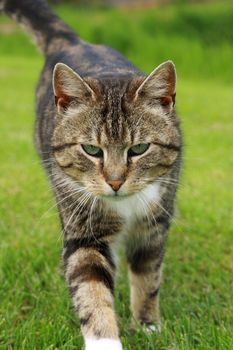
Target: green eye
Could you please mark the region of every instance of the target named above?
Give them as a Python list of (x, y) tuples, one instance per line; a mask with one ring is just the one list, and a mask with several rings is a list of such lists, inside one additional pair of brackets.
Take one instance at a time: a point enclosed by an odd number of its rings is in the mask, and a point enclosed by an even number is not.
[(101, 148), (93, 145), (82, 145), (83, 150), (89, 155), (93, 156), (94, 157), (99, 157), (97, 158), (103, 157), (103, 152)]
[(144, 153), (149, 148), (150, 144), (144, 144), (143, 143), (135, 145), (130, 148), (129, 148), (128, 152), (128, 156), (131, 157), (140, 155)]

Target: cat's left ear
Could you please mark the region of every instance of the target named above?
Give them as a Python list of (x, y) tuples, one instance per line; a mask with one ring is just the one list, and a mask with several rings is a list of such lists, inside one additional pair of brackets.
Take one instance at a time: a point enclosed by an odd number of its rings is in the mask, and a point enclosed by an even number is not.
[(54, 69), (53, 74), (53, 88), (55, 99), (55, 103), (59, 112), (64, 112), (71, 104), (75, 103), (79, 104), (87, 105), (91, 103), (91, 101), (95, 101), (96, 97), (95, 93), (91, 87), (74, 71), (66, 65), (62, 63), (57, 63)]
[(151, 105), (160, 103), (159, 104), (169, 109), (170, 109), (175, 105), (176, 87), (176, 73), (175, 66), (172, 61), (166, 61), (157, 67), (141, 84), (136, 91), (134, 101), (142, 99), (144, 102), (148, 102)]

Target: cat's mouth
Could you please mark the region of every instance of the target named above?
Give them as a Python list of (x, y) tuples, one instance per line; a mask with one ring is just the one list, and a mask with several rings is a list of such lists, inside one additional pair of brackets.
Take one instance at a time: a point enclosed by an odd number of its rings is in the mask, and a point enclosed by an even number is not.
[(119, 201), (121, 201), (128, 198), (132, 196), (134, 194), (120, 194), (116, 192), (115, 194), (102, 194), (101, 197), (103, 199), (114, 202)]

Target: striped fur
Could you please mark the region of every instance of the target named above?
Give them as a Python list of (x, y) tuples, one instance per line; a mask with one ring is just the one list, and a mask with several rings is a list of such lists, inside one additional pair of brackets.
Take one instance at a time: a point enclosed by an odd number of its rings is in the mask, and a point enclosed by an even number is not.
[[(45, 0), (0, 0), (0, 9), (25, 26), (35, 39), (45, 58), (45, 64), (38, 84), (36, 96), (36, 145), (54, 192), (64, 234), (64, 244), (63, 257), (65, 274), (75, 309), (79, 316), (81, 329), (85, 339), (86, 350), (107, 349), (118, 350), (122, 348), (119, 338), (117, 321), (114, 309), (114, 282), (117, 266), (117, 244), (122, 238), (126, 246), (131, 294), (132, 325), (144, 324), (152, 331), (159, 322), (159, 293), (167, 232), (172, 219), (175, 196), (179, 180), (182, 152), (182, 143), (179, 123), (175, 109), (175, 96), (176, 74), (174, 64), (169, 61), (162, 64), (147, 76), (129, 62), (118, 52), (108, 47), (89, 44), (78, 38), (73, 31), (56, 16), (48, 6)], [(145, 153), (134, 157), (128, 154), (131, 146), (143, 143), (148, 145)], [(84, 151), (83, 145), (95, 145), (102, 150), (101, 157), (94, 157)], [(112, 188), (113, 183), (121, 185), (116, 189)]]

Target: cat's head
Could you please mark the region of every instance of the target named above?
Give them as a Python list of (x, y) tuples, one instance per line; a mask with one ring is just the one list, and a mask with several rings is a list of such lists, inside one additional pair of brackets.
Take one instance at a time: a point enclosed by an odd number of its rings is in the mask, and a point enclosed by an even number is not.
[(158, 178), (171, 172), (180, 151), (180, 136), (174, 107), (175, 101), (176, 74), (174, 65), (171, 61), (167, 61), (156, 68), (149, 76), (124, 79), (105, 79), (100, 81), (92, 79), (83, 79), (69, 67), (61, 63), (55, 65), (53, 82), (54, 92), (57, 109), (56, 123), (52, 143), (55, 159), (61, 170), (94, 196), (111, 199), (120, 199), (144, 190)]

